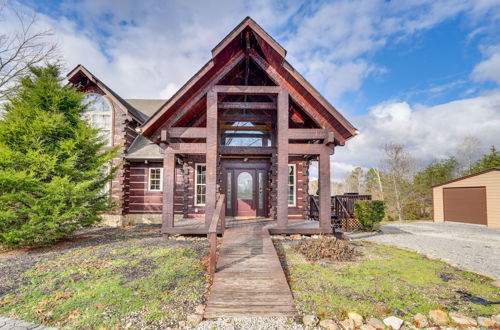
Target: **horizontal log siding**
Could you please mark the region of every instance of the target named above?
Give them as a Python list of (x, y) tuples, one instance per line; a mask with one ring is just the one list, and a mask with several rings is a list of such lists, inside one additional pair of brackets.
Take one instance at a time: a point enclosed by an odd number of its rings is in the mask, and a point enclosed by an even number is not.
[(289, 164), (296, 164), (296, 206), (294, 207), (289, 206), (288, 210), (288, 214), (289, 218), (294, 219), (298, 218), (301, 219), (305, 219), (308, 214), (307, 207), (308, 209), (308, 188), (307, 190), (308, 182), (308, 161), (297, 157), (289, 157)]
[[(162, 191), (149, 191), (148, 182), (149, 168), (162, 168), (162, 162), (150, 162), (146, 164), (143, 162), (131, 162), (130, 164), (129, 211), (130, 214), (161, 214), (162, 208)], [(174, 206), (174, 214), (183, 214), (184, 196), (184, 187), (182, 165), (176, 164), (175, 172), (176, 180)]]

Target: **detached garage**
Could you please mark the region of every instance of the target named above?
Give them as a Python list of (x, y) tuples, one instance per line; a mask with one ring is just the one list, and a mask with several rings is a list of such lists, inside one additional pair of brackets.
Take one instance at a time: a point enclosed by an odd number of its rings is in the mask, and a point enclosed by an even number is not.
[(485, 171), (453, 180), (433, 187), (433, 196), (434, 222), (458, 222), (484, 225), (494, 228), (500, 228), (500, 168), (494, 168)]

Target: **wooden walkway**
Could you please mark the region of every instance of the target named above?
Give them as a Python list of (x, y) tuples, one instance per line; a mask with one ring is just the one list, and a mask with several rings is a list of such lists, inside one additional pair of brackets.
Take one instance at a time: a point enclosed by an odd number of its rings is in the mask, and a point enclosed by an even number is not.
[(226, 229), (220, 251), (220, 255), (217, 264), (217, 269), (205, 311), (205, 318), (249, 316), (296, 316), (296, 311), (293, 305), (293, 298), (278, 257), (270, 236), (268, 229), (258, 224), (252, 224), (247, 226)]

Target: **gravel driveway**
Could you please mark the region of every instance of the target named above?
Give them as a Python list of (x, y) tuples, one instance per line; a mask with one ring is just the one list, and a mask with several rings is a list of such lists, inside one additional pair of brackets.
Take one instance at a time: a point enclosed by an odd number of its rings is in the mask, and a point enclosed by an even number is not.
[(349, 234), (348, 236), (354, 239), (360, 239), (410, 249), (426, 255), (439, 258), (467, 270), (486, 275), (495, 279), (500, 279), (500, 229), (494, 229), (479, 225), (455, 223), (413, 222), (409, 223), (397, 223), (381, 226), (382, 233), (363, 233)]

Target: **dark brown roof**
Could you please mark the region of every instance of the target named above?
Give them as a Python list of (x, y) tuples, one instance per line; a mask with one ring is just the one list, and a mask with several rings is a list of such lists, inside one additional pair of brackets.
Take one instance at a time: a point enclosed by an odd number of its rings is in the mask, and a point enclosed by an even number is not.
[(438, 187), (444, 185), (455, 182), (459, 181), (472, 177), (480, 175), (493, 171), (500, 171), (500, 168), (492, 168), (480, 172), (465, 176), (451, 180), (448, 181), (443, 183), (432, 186), (432, 188)]

